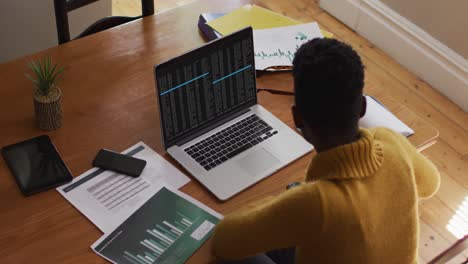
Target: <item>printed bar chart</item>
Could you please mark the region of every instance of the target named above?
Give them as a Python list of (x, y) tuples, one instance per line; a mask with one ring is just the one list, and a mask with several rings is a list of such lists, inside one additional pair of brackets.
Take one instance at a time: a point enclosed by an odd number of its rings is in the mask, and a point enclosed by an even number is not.
[(173, 264), (178, 263), (182, 263), (208, 238), (219, 219), (206, 211), (169, 190), (163, 187), (146, 203), (123, 223), (113, 232), (97, 243), (92, 247), (96, 252), (106, 258), (116, 263), (146, 264), (161, 263)]
[(171, 223), (165, 220), (160, 224), (156, 224), (153, 229), (147, 229), (146, 232), (150, 235), (142, 241), (138, 242), (147, 249), (141, 253), (132, 253), (128, 251), (124, 251), (124, 255), (133, 263), (153, 263), (185, 233), (192, 226), (194, 221), (182, 215), (182, 213), (178, 212), (176, 213), (181, 216), (181, 218)]

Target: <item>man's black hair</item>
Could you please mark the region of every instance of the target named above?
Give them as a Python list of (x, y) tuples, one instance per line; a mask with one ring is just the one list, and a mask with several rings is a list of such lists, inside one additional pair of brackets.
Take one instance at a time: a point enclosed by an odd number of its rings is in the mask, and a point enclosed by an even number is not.
[(362, 101), (362, 95), (364, 83), (364, 67), (358, 54), (348, 45), (335, 39), (321, 38), (317, 38), (303, 44), (296, 52), (293, 62), (293, 70), (295, 90), (295, 103), (297, 108), (307, 123), (315, 127), (322, 128), (326, 131), (335, 131), (348, 132), (357, 128), (357, 124), (360, 117), (360, 113)]

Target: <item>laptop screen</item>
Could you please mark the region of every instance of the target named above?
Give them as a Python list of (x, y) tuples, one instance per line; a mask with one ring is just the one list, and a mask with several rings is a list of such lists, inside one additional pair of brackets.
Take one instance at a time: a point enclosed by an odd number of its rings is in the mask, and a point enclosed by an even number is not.
[(165, 147), (168, 148), (180, 141), (192, 136), (197, 136), (209, 129), (214, 125), (237, 112), (256, 104), (256, 87), (252, 28), (247, 28), (209, 43), (203, 46), (156, 66), (155, 71), (157, 89)]

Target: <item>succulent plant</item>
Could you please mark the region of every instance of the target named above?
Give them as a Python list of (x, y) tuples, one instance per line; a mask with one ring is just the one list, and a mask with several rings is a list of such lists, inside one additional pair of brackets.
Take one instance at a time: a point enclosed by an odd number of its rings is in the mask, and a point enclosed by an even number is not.
[(41, 59), (43, 60), (33, 61), (28, 64), (29, 67), (32, 71), (32, 75), (26, 74), (27, 78), (31, 80), (41, 95), (45, 96), (49, 95), (50, 91), (56, 86), (57, 82), (63, 73), (64, 68), (56, 64), (52, 65), (51, 58), (48, 56)]

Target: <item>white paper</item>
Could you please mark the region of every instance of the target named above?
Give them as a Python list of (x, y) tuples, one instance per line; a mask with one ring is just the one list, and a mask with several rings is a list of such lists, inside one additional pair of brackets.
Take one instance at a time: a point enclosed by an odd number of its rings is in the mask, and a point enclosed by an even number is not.
[(199, 241), (205, 237), (211, 230), (215, 225), (207, 220), (205, 220), (190, 236), (195, 239)]
[(171, 164), (150, 148), (145, 144), (140, 142), (121, 153), (129, 153), (136, 152), (133, 156), (147, 161), (147, 164), (140, 176), (136, 178), (117, 173), (110, 171), (106, 171), (94, 168), (73, 179), (71, 183), (58, 187), (57, 190), (71, 203), (102, 231), (106, 233), (111, 231), (126, 219), (158, 191), (162, 185), (166, 183), (177, 190), (191, 180)]
[(292, 66), (292, 60), (297, 49), (304, 43), (315, 38), (322, 38), (323, 36), (317, 23), (313, 22), (314, 23), (309, 23), (290, 26), (267, 29), (255, 30), (253, 32), (255, 57), (255, 68), (258, 70), (263, 70), (272, 66)]
[(382, 126), (393, 130), (407, 137), (415, 133), (414, 131), (400, 120), (392, 113), (383, 106), (372, 97), (366, 95), (367, 103), (367, 107), (366, 114), (361, 118), (359, 122), (359, 126), (367, 128)]

